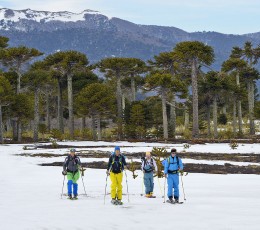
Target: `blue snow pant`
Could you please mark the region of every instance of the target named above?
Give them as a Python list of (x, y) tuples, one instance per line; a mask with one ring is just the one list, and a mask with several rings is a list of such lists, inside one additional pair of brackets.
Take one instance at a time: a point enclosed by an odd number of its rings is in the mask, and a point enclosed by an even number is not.
[(153, 192), (154, 186), (153, 172), (149, 172), (151, 173), (144, 173), (144, 177), (145, 193), (148, 194), (149, 194)]
[(79, 171), (75, 173), (68, 172), (67, 174), (68, 184), (67, 182), (68, 191), (68, 195), (72, 195), (72, 186), (73, 188), (73, 194), (74, 196), (78, 195), (78, 187), (77, 180), (79, 179), (80, 175)]
[(168, 174), (167, 180), (168, 186), (168, 194), (167, 194), (169, 198), (172, 198), (173, 196), (173, 188), (174, 190), (174, 198), (177, 199), (179, 198), (179, 175), (178, 173), (176, 174)]

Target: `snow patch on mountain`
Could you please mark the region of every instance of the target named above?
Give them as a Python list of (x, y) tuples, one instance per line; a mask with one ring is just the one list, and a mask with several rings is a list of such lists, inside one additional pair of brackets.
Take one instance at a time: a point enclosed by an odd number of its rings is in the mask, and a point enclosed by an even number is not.
[(15, 23), (19, 22), (22, 20), (29, 20), (37, 22), (42, 23), (53, 21), (70, 22), (85, 21), (85, 17), (90, 14), (93, 15), (104, 15), (100, 13), (101, 12), (90, 10), (85, 10), (80, 13), (74, 13), (66, 11), (55, 12), (41, 11), (37, 11), (29, 9), (21, 10), (13, 10), (5, 8), (1, 8), (0, 11), (0, 29), (9, 30), (11, 26)]

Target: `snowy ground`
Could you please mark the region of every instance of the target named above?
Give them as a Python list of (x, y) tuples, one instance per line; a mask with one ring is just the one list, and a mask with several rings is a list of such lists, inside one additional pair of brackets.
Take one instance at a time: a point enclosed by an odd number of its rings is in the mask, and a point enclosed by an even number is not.
[[(81, 195), (77, 201), (70, 201), (65, 198), (61, 199), (61, 192), (63, 179), (61, 167), (43, 167), (36, 165), (40, 162), (49, 162), (51, 159), (15, 156), (15, 154), (27, 152), (22, 149), (23, 145), (5, 145), (0, 147), (0, 158), (2, 173), (0, 177), (1, 188), (0, 193), (0, 229), (13, 230), (28, 229), (32, 230), (39, 229), (45, 230), (54, 229), (71, 229), (75, 230), (92, 229), (116, 229), (140, 229), (145, 230), (192, 229), (235, 230), (239, 229), (260, 230), (260, 220), (260, 190), (259, 175), (227, 175), (189, 174), (183, 178), (187, 201), (182, 205), (163, 204), (162, 192), (164, 182), (161, 178), (160, 185), (155, 177), (155, 189), (156, 199), (148, 199), (141, 196), (142, 190), (142, 180), (140, 171), (137, 178), (133, 180), (131, 172), (127, 172), (129, 187), (129, 196), (130, 202), (128, 203), (126, 187), (124, 176), (124, 206), (113, 206), (109, 203), (110, 199), (109, 195), (106, 196), (106, 202), (104, 206), (105, 170), (93, 169), (87, 169), (84, 180), (88, 197)], [(162, 147), (167, 145), (149, 144), (118, 143), (122, 146), (135, 146), (135, 152), (151, 150), (152, 146)], [(259, 153), (260, 145), (241, 145), (236, 152), (251, 153)], [(228, 145), (215, 144), (209, 144), (206, 152), (228, 152)], [(60, 150), (42, 151), (46, 152), (67, 153), (67, 149)], [(83, 195), (83, 188), (81, 178), (79, 184), (79, 193)], [(198, 152), (202, 150), (204, 145), (194, 145), (189, 150), (196, 146)], [(81, 146), (87, 142), (73, 142), (70, 144)], [(43, 150), (27, 150), (34, 153), (40, 152)], [(52, 158), (52, 161), (59, 161), (64, 158)], [(96, 146), (102, 143), (96, 142), (92, 146)], [(90, 159), (82, 158), (83, 163)], [(184, 195), (181, 191), (181, 201)], [(107, 188), (110, 190), (110, 181)], [(183, 145), (179, 145), (180, 150)]]

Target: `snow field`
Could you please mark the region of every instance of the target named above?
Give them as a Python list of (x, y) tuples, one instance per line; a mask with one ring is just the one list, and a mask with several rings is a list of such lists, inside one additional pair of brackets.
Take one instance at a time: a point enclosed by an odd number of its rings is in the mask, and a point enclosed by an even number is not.
[[(135, 229), (164, 230), (181, 228), (185, 230), (193, 229), (234, 230), (241, 229), (258, 230), (260, 223), (259, 215), (260, 201), (260, 190), (259, 175), (233, 175), (189, 174), (183, 178), (184, 185), (187, 201), (182, 205), (164, 204), (157, 177), (155, 180), (155, 191), (156, 199), (148, 199), (141, 196), (142, 190), (142, 177), (139, 170), (137, 179), (133, 179), (131, 172), (127, 171), (130, 201), (128, 204), (125, 178), (125, 174), (123, 181), (124, 206), (114, 206), (110, 204), (110, 196), (106, 194), (106, 202), (104, 206), (104, 196), (106, 175), (103, 169), (86, 169), (84, 180), (88, 197), (85, 197), (81, 177), (79, 181), (79, 200), (71, 201), (61, 196), (63, 177), (61, 173), (62, 167), (38, 167), (38, 158), (14, 156), (13, 154), (27, 152), (22, 149), (22, 145), (12, 145), (8, 146), (0, 146), (0, 157), (2, 172), (0, 179), (1, 186), (0, 193), (0, 217), (1, 229), (15, 230), (54, 229), (70, 230), (97, 229), (126, 229)], [(180, 182), (180, 200), (183, 200), (182, 186)], [(110, 180), (108, 179), (107, 191), (110, 192)], [(164, 179), (160, 179), (162, 190), (164, 183)], [(66, 192), (66, 182), (63, 190)], [(56, 162), (56, 157), (51, 159)], [(83, 162), (87, 159), (82, 157)]]

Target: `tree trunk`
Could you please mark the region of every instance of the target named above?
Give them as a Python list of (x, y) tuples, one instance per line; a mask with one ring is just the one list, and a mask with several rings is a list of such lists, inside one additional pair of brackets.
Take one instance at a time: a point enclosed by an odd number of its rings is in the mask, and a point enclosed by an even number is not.
[(227, 108), (226, 103), (223, 107), (223, 114), (225, 114), (226, 116), (227, 112)]
[(255, 130), (254, 115), (254, 109), (255, 99), (254, 101), (255, 97), (254, 95), (255, 89), (255, 85), (253, 80), (251, 80), (251, 101), (252, 109), (251, 111), (252, 115), (251, 115), (252, 117), (250, 127), (250, 131), (252, 128), (252, 130), (251, 134), (253, 135), (255, 134)]
[(95, 125), (96, 127), (95, 122), (95, 117), (93, 114), (91, 117), (91, 124), (92, 130), (93, 140), (96, 141), (96, 130)]
[(20, 94), (21, 90), (21, 79), (22, 75), (20, 71), (16, 71), (17, 75), (17, 89), (16, 90), (17, 94)]
[(50, 111), (50, 98), (48, 92), (46, 95), (46, 124), (47, 130), (48, 132), (51, 130), (51, 126)]
[(2, 107), (0, 104), (0, 143), (3, 144), (3, 131), (2, 116)]
[[(20, 142), (21, 142), (22, 138), (22, 129), (21, 122), (18, 117), (15, 121), (16, 122), (18, 122), (14, 125), (17, 126), (17, 129), (14, 129), (18, 132), (15, 135), (15, 140), (17, 136), (17, 141)], [(20, 94), (21, 90), (21, 79), (22, 75), (20, 71), (21, 70), (17, 70), (16, 72), (18, 77), (17, 78), (17, 94)]]
[(126, 105), (125, 101), (126, 101), (125, 93), (122, 93), (122, 113), (125, 109), (125, 103)]
[(62, 103), (63, 105), (62, 98), (62, 86), (61, 79), (58, 79), (58, 107), (57, 105), (58, 109), (58, 128), (62, 133), (63, 134), (64, 134), (64, 130), (63, 115), (63, 107)]
[(170, 109), (170, 125), (172, 133), (172, 137), (175, 138), (176, 130), (176, 104), (175, 93), (172, 93), (172, 99)]
[(83, 134), (86, 127), (86, 118), (84, 117), (81, 118), (82, 123), (81, 130), (82, 128), (82, 132)]
[(73, 140), (74, 138), (74, 122), (73, 105), (73, 96), (72, 79), (72, 74), (68, 74), (67, 76), (68, 92), (68, 103), (69, 119), (69, 130), (70, 136)]
[(237, 111), (236, 104), (236, 99), (234, 99), (233, 106), (233, 130), (234, 136), (236, 136), (237, 130), (237, 124), (236, 109)]
[(191, 72), (192, 80), (192, 93), (193, 111), (193, 125), (192, 134), (193, 138), (198, 138), (199, 136), (199, 125), (198, 108), (198, 94), (197, 77), (197, 63), (195, 59), (192, 62), (192, 68)]
[(209, 138), (211, 135), (211, 126), (210, 111), (210, 104), (207, 109), (207, 134)]
[(185, 105), (185, 110), (184, 114), (185, 118), (184, 116), (184, 122), (185, 130), (188, 130), (189, 128), (189, 110), (187, 105)]
[(33, 135), (34, 142), (38, 142), (38, 135), (39, 119), (39, 90), (40, 89), (36, 88), (34, 94), (35, 92), (34, 105), (34, 137)]
[(135, 83), (134, 74), (131, 74), (131, 86), (132, 98), (132, 102), (136, 101), (136, 90)]
[(214, 133), (214, 138), (217, 138), (218, 137), (217, 124), (217, 98), (218, 97), (214, 96), (213, 103), (213, 117)]
[(251, 81), (249, 81), (248, 84), (248, 101), (249, 111), (249, 115), (250, 135), (254, 135), (255, 134), (254, 127), (253, 112), (254, 114), (253, 108), (252, 91), (253, 85)]
[(12, 129), (11, 119), (9, 116), (6, 121), (6, 126), (7, 132), (10, 132)]
[(17, 124), (17, 118), (13, 118), (12, 120), (12, 124), (13, 138), (14, 141), (18, 141), (18, 132), (17, 127), (18, 129)]
[(97, 116), (97, 138), (99, 142), (102, 138), (101, 135), (101, 119), (99, 113)]
[(121, 78), (118, 72), (117, 74), (117, 88), (116, 92), (117, 106), (117, 115), (118, 131), (118, 139), (121, 140), (122, 136), (122, 95), (121, 82)]
[[(238, 116), (238, 123), (239, 133), (241, 134), (243, 133), (242, 126), (242, 109), (241, 102), (240, 98), (237, 102)], [(239, 88), (240, 88), (240, 84), (239, 73), (237, 73), (236, 76), (236, 83)]]
[(162, 111), (163, 115), (162, 113), (163, 117), (163, 127), (164, 139), (168, 139), (168, 122), (167, 117), (166, 102), (166, 94), (165, 90), (162, 90)]
[(18, 118), (17, 125), (18, 129), (17, 127), (18, 130), (18, 142), (21, 142), (22, 140), (22, 125), (20, 120)]

